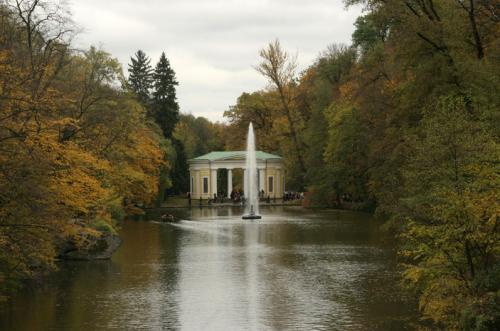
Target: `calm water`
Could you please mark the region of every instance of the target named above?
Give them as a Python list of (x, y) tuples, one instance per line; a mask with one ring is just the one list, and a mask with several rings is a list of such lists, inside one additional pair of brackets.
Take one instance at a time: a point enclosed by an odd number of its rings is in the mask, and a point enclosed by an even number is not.
[[(27, 288), (13, 298), (12, 302), (0, 309), (0, 330), (406, 330), (415, 317), (414, 305), (400, 298), (396, 280), (397, 270), (393, 248), (381, 238), (377, 223), (368, 215), (338, 211), (305, 211), (301, 209), (276, 207), (262, 210), (263, 220), (254, 222), (242, 221), (239, 216), (243, 212), (238, 209), (195, 209), (175, 212), (185, 221), (175, 224), (135, 221), (126, 221), (121, 231), (124, 242), (111, 261), (65, 263), (44, 288)], [(158, 212), (147, 216), (151, 219), (158, 217)]]

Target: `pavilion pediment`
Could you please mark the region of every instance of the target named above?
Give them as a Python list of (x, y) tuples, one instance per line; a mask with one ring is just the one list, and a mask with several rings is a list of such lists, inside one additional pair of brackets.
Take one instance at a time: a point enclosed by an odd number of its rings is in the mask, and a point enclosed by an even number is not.
[[(244, 161), (246, 158), (246, 151), (216, 151), (198, 157), (189, 161), (192, 162), (202, 162), (207, 161), (205, 162), (224, 161)], [(260, 151), (256, 151), (256, 157), (258, 161), (275, 160), (281, 160), (281, 157), (275, 155)]]
[(217, 159), (220, 161), (221, 160), (244, 160), (246, 159), (244, 155), (243, 156), (239, 155), (233, 155), (235, 156), (230, 156)]

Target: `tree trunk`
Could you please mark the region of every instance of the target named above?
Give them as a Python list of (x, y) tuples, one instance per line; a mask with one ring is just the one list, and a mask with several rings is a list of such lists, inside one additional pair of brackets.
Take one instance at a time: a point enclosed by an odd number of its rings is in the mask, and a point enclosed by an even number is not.
[(466, 241), (465, 244), (465, 252), (469, 271), (471, 278), (474, 278), (475, 276), (475, 270), (470, 247), (469, 241)]
[(484, 57), (484, 49), (478, 29), (477, 24), (475, 19), (475, 15), (474, 0), (469, 0), (470, 7), (469, 8), (468, 12), (469, 20), (471, 25), (476, 51), (477, 58), (480, 60)]

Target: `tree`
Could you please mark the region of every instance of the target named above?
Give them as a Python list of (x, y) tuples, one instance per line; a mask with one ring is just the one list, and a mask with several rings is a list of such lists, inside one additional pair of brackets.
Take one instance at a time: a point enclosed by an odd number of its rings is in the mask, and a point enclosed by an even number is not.
[(171, 140), (175, 153), (175, 160), (172, 160), (172, 166), (169, 170), (169, 177), (172, 181), (168, 188), (164, 186), (160, 185), (160, 193), (163, 197), (167, 190), (171, 193), (177, 194), (187, 191), (188, 180), (187, 169), (188, 169), (184, 149), (181, 143), (172, 137), (174, 129), (179, 119), (179, 108), (176, 96), (176, 87), (178, 84), (175, 77), (175, 73), (170, 64), (164, 52), (163, 51), (153, 73), (153, 96), (151, 108), (154, 119), (161, 129), (164, 137)]
[(289, 134), (293, 144), (297, 160), (302, 176), (306, 173), (305, 163), (303, 157), (303, 148), (302, 144), (299, 140), (299, 135), (297, 131), (297, 123), (299, 119), (294, 116), (292, 105), (294, 98), (294, 94), (295, 82), (294, 82), (296, 66), (296, 57), (289, 54), (282, 49), (279, 39), (269, 44), (267, 48), (260, 51), (262, 61), (255, 69), (267, 78), (278, 92), (281, 108), (281, 110), (285, 116), (288, 124)]
[(135, 58), (131, 56), (131, 62), (128, 69), (129, 75), (129, 80), (128, 78), (129, 85), (132, 90), (136, 95), (140, 103), (146, 107), (150, 105), (151, 89), (153, 85), (152, 68), (150, 63), (151, 61), (147, 56), (142, 50), (138, 50), (135, 54)]
[(181, 142), (185, 151), (186, 158), (189, 159), (205, 154), (211, 151), (220, 150), (224, 150), (224, 144), (220, 134), (220, 126), (223, 124), (213, 123), (203, 117), (195, 117), (192, 115), (186, 115), (180, 114), (180, 120), (175, 129), (173, 137)]
[(404, 168), (405, 192), (401, 198), (402, 216), (405, 220), (404, 242), (402, 254), (406, 259), (404, 278), (407, 286), (420, 295), (420, 308), (424, 316), (449, 329), (478, 330), (496, 330), (500, 327), (499, 297), (500, 271), (499, 264), (500, 242), (499, 213), (500, 205), (498, 198), (500, 183), (498, 161), (500, 157), (500, 145), (491, 131), (489, 123), (475, 118), (467, 112), (466, 102), (461, 96), (451, 95), (441, 99), (437, 107), (425, 112), (421, 127), (408, 135), (407, 140), (410, 147), (409, 159)]
[(381, 26), (376, 20), (378, 17), (372, 14), (367, 15), (358, 17), (355, 23), (355, 30), (352, 35), (353, 46), (359, 47), (363, 54), (372, 49), (380, 42), (384, 42), (387, 37), (388, 31), (389, 29), (387, 24)]
[(124, 82), (121, 65), (107, 53), (93, 47), (84, 52), (74, 52), (68, 35), (72, 28), (69, 17), (65, 16), (66, 10), (47, 1), (0, 1), (0, 145), (0, 300), (7, 291), (15, 288), (21, 279), (28, 279), (56, 268), (55, 260), (68, 245), (79, 250), (95, 249), (99, 238), (107, 233), (115, 233), (116, 222), (122, 219), (124, 212), (140, 212), (136, 205), (150, 205), (157, 193), (160, 167), (169, 167), (159, 128), (147, 119), (144, 108), (128, 92), (116, 87)]
[[(495, 330), (499, 328), (500, 255), (498, 218), (499, 164), (500, 106), (499, 43), (500, 36), (498, 6), (495, 1), (451, 0), (345, 0), (346, 5), (365, 4), (366, 14), (356, 21), (352, 47), (332, 47), (296, 79), (294, 61), (276, 41), (261, 51), (262, 62), (256, 69), (270, 81), (269, 89), (252, 93), (243, 93), (225, 115), (230, 123), (225, 133), (238, 133), (248, 121), (254, 121), (268, 148), (276, 148), (278, 154), (286, 156), (287, 187), (298, 178), (295, 174), (301, 173), (300, 183), (307, 187), (309, 202), (320, 205), (329, 204), (344, 196), (370, 204), (356, 207), (371, 207), (375, 203), (377, 213), (391, 220), (386, 225), (400, 234), (400, 256), (405, 265), (404, 282), (419, 299), (421, 311), (426, 323), (436, 328), (472, 330)], [(238, 146), (239, 141), (230, 141), (225, 145)]]
[[(352, 73), (356, 63), (356, 52), (354, 48), (344, 45), (332, 44), (320, 56), (315, 63), (304, 72), (299, 81), (297, 99), (301, 100), (300, 107), (305, 108), (301, 113), (307, 113), (308, 120), (301, 134), (306, 143), (305, 158), (307, 169), (305, 180), (311, 192), (308, 196), (311, 203), (319, 205), (340, 205), (340, 197), (345, 194), (357, 199), (365, 198), (359, 194), (360, 190), (352, 190), (354, 182), (361, 182), (365, 176), (361, 176), (354, 169), (359, 170), (359, 165), (363, 160), (358, 153), (348, 154), (344, 152), (359, 151), (359, 144), (356, 139), (362, 134), (361, 127), (348, 110), (354, 106), (348, 103), (351, 97), (348, 81), (352, 78)], [(343, 173), (348, 173), (351, 168), (355, 179), (350, 176), (339, 176), (341, 165), (350, 168)], [(356, 137), (345, 138), (342, 144), (334, 143), (340, 135), (352, 135)], [(351, 125), (342, 125), (348, 123), (358, 127), (352, 130), (346, 130)], [(347, 143), (348, 138), (352, 140)]]
[(180, 141), (176, 139), (171, 139), (175, 150), (176, 156), (172, 169), (170, 176), (172, 181), (172, 186), (170, 190), (173, 194), (181, 194), (189, 191), (189, 174), (187, 160), (183, 145)]
[(257, 148), (263, 150), (270, 152), (279, 152), (279, 147), (280, 143), (283, 138), (273, 126), (276, 121), (277, 115), (277, 102), (276, 94), (268, 91), (259, 91), (252, 93), (244, 93), (238, 97), (236, 104), (223, 113), (231, 125), (225, 131), (229, 133), (226, 142), (227, 148), (234, 150), (245, 149), (246, 143), (245, 139), (237, 139), (241, 136), (241, 132), (246, 132), (248, 128), (249, 123), (252, 122), (257, 136)]
[(176, 87), (178, 84), (175, 77), (175, 73), (170, 64), (163, 51), (152, 76), (154, 89), (153, 94), (153, 111), (155, 120), (161, 128), (165, 137), (170, 138), (179, 119), (179, 108), (176, 96)]

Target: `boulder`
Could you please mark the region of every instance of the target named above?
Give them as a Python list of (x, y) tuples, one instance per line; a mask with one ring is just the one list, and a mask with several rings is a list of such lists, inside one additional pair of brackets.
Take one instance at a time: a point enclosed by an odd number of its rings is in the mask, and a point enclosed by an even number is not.
[(103, 235), (95, 239), (92, 245), (87, 249), (83, 250), (77, 249), (73, 243), (67, 243), (61, 251), (60, 258), (67, 260), (97, 260), (110, 259), (112, 255), (119, 247), (122, 241), (119, 236), (109, 233), (104, 233)]

